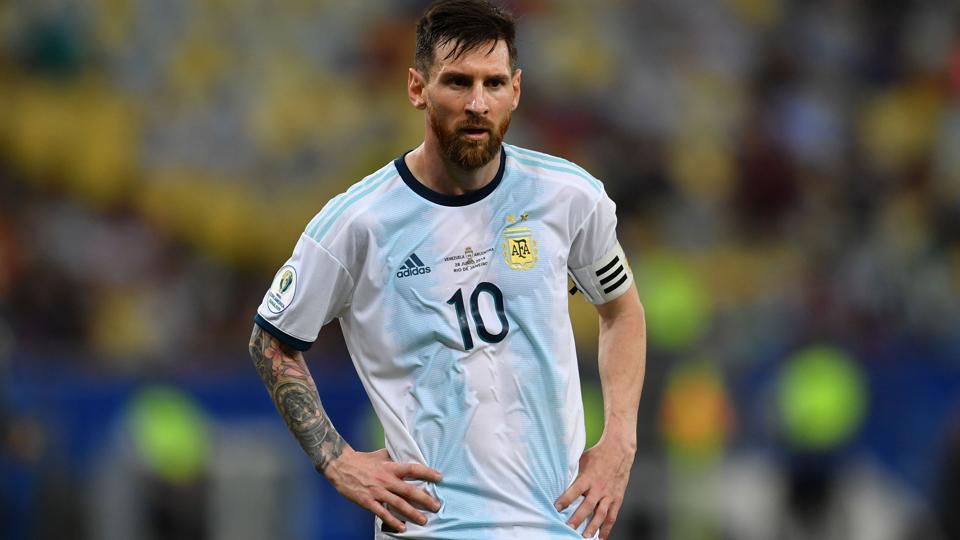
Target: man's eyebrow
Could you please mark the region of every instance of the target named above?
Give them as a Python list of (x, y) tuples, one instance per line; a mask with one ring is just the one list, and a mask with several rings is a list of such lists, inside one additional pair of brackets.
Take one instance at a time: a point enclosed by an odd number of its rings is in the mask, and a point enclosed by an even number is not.
[[(460, 71), (448, 70), (441, 74), (440, 77), (443, 80), (450, 80), (456, 78), (464, 78), (472, 80), (476, 77), (472, 74)], [(507, 82), (511, 79), (507, 74), (497, 73), (483, 77), (484, 80), (491, 81)]]
[(473, 79), (472, 75), (469, 75), (465, 73), (457, 71), (448, 71), (443, 72), (439, 78), (447, 80), (457, 78), (464, 78)]

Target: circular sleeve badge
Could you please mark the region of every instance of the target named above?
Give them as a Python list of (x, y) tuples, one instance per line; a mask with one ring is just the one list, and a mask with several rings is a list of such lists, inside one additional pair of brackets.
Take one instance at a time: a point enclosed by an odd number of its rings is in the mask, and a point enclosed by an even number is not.
[(296, 292), (297, 282), (297, 273), (293, 266), (287, 265), (279, 270), (268, 293), (267, 304), (268, 309), (272, 312), (278, 314), (288, 307), (292, 301)]

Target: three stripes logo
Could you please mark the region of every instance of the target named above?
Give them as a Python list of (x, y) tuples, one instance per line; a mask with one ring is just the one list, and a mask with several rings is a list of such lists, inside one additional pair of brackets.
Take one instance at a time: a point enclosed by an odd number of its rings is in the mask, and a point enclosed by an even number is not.
[(413, 253), (408, 257), (403, 266), (396, 274), (396, 278), (403, 278), (423, 274), (427, 274), (431, 272), (431, 268), (425, 265), (415, 253)]
[(597, 271), (596, 273), (600, 286), (603, 287), (603, 295), (609, 294), (625, 283), (629, 277), (618, 253), (611, 261)]

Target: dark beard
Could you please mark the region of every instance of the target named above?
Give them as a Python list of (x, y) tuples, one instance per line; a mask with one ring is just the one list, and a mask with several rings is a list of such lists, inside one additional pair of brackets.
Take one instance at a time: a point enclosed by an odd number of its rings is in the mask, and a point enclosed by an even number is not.
[[(448, 131), (443, 128), (432, 113), (428, 113), (431, 128), (437, 137), (443, 154), (448, 160), (465, 170), (475, 170), (487, 164), (497, 155), (511, 120), (511, 115), (507, 116), (500, 126), (495, 127), (490, 123), (482, 120), (462, 123), (452, 131)], [(478, 128), (486, 129), (489, 135), (485, 141), (473, 141), (465, 139), (461, 136), (461, 129)]]

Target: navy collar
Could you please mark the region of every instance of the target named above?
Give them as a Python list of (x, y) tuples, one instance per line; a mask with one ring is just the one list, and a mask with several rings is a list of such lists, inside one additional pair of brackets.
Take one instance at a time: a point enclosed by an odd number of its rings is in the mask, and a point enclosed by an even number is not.
[(416, 179), (405, 162), (405, 157), (410, 151), (406, 152), (394, 161), (395, 166), (403, 181), (416, 193), (427, 200), (440, 205), (454, 207), (470, 205), (483, 199), (495, 190), (501, 182), (504, 175), (506, 159), (505, 147), (501, 146), (500, 153), (500, 165), (495, 177), (487, 184), (478, 190), (460, 195), (445, 194), (434, 191)]

